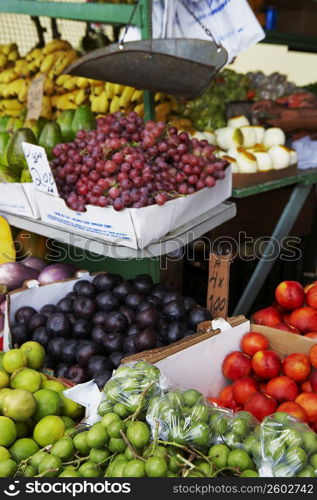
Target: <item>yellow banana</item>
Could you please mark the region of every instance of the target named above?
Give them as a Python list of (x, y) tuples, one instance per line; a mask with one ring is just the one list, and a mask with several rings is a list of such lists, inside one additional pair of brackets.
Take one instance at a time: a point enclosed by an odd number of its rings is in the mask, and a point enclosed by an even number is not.
[(56, 53), (52, 52), (54, 53), (50, 53), (45, 57), (40, 66), (40, 69), (41, 73), (46, 73), (50, 71), (54, 64), (57, 58)]
[(114, 93), (117, 95), (121, 95), (124, 89), (124, 85), (119, 84), (115, 83), (117, 84), (114, 84)]
[(16, 79), (17, 77), (17, 75), (14, 68), (11, 68), (0, 72), (0, 83), (6, 83), (6, 84)]
[(108, 95), (104, 89), (103, 87), (99, 86), (95, 87), (91, 87), (91, 95), (94, 96), (98, 96), (103, 92), (105, 92), (107, 96)]
[(157, 122), (158, 121), (166, 121), (166, 119), (167, 115), (171, 113), (171, 103), (169, 102), (163, 102), (156, 105), (155, 110), (155, 114)]
[(127, 86), (126, 86), (123, 91), (120, 97), (120, 107), (125, 109), (130, 105), (132, 96), (133, 96), (135, 90), (133, 87)]
[(75, 89), (76, 88), (77, 78), (78, 77), (72, 76), (66, 80), (63, 85), (63, 88), (70, 91)]
[(33, 60), (34, 59), (43, 59), (43, 50), (40, 48), (35, 48), (26, 55), (26, 60), (29, 62)]
[(0, 54), (0, 67), (3, 68), (5, 67), (8, 61), (8, 59), (6, 55), (2, 54)]
[(85, 89), (79, 89), (75, 94), (75, 103), (79, 106), (83, 104), (86, 100), (87, 99), (87, 95), (85, 91)]
[(16, 61), (19, 57), (19, 52), (15, 50), (11, 51), (8, 55), (8, 61), (12, 62)]
[(75, 109), (77, 108), (77, 106), (71, 99), (71, 93), (68, 93), (57, 97), (54, 101), (54, 106), (58, 109), (60, 110)]
[(96, 113), (107, 113), (107, 112), (109, 108), (109, 102), (107, 98), (107, 95), (105, 90), (103, 90), (103, 91), (99, 96), (95, 96), (91, 95), (90, 98), (91, 106), (91, 110)]
[(82, 88), (83, 88), (83, 89), (88, 87), (89, 85), (89, 80), (87, 78), (81, 77), (77, 77), (77, 81), (76, 83), (77, 87)]
[(13, 43), (11, 43), (2, 46), (2, 53), (6, 55), (10, 55), (8, 54), (13, 51), (18, 51), (18, 47), (17, 44)]
[(18, 79), (9, 83), (3, 91), (3, 96), (4, 98), (11, 97), (16, 97), (19, 93), (23, 87), (25, 79)]
[(71, 75), (61, 74), (63, 75), (59, 75), (56, 80), (56, 84), (60, 86), (63, 86), (66, 81), (71, 78), (73, 77)]
[(29, 86), (27, 81), (25, 80), (23, 80), (23, 86), (21, 86), (21, 88), (19, 92), (18, 97), (19, 102), (24, 103), (26, 103), (27, 99), (28, 92), (28, 88)]
[(105, 90), (107, 95), (109, 99), (112, 99), (114, 97), (115, 93), (115, 84), (110, 82), (106, 82), (105, 85)]
[(134, 110), (138, 115), (143, 116), (144, 114), (144, 103), (141, 103), (137, 105), (134, 108)]
[(51, 118), (52, 120), (52, 107), (51, 98), (47, 96), (43, 96), (42, 103), (42, 109), (41, 116), (50, 120)]
[(53, 94), (54, 90), (54, 82), (50, 79), (47, 77), (46, 76), (44, 83), (44, 93), (49, 96)]
[(132, 96), (131, 99), (132, 102), (136, 102), (140, 100), (142, 97), (143, 99), (143, 90), (135, 90), (135, 91)]
[(17, 99), (2, 99), (0, 102), (1, 109), (8, 110), (16, 111), (21, 110), (24, 108), (24, 104), (20, 103)]
[(110, 110), (109, 108), (110, 113), (115, 113), (115, 112), (120, 110), (120, 98), (118, 96), (114, 96), (112, 100), (111, 101), (110, 106)]
[(66, 51), (57, 59), (50, 72), (49, 73), (49, 77), (52, 79), (57, 76), (61, 74), (70, 64), (73, 60), (77, 58), (77, 53), (73, 50), (69, 50), (71, 51)]
[(53, 40), (48, 43), (47, 43), (43, 49), (43, 52), (45, 55), (48, 54), (58, 51), (63, 50), (68, 50), (72, 48), (68, 41), (61, 40)]

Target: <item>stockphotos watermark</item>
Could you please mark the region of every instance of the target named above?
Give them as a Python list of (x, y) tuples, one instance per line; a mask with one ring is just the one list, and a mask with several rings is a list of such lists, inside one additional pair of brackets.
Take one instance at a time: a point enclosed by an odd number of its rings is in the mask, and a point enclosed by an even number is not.
[[(206, 235), (196, 239), (194, 233), (189, 231), (182, 237), (175, 237), (167, 241), (161, 241), (152, 246), (140, 249), (135, 257), (124, 257), (120, 240), (111, 245), (107, 245), (99, 240), (84, 239), (76, 234), (66, 234), (64, 240), (60, 241), (48, 239), (46, 243), (46, 252), (42, 257), (49, 261), (61, 262), (70, 258), (73, 263), (79, 265), (84, 261), (103, 262), (106, 256), (123, 261), (148, 259), (160, 261), (161, 269), (165, 268), (167, 260), (176, 262), (181, 260), (194, 261), (198, 254), (200, 259), (208, 261), (210, 253), (222, 254), (224, 253), (231, 254), (233, 259), (239, 259), (243, 261), (254, 261), (260, 259), (270, 261), (278, 259), (290, 262), (298, 261), (302, 257), (301, 246), (301, 239), (292, 235), (279, 240), (270, 236), (264, 236), (257, 238), (249, 236), (242, 230), (235, 239), (228, 235), (223, 235), (211, 241)], [(22, 251), (27, 246), (30, 236), (26, 235), (25, 240), (16, 242), (16, 247), (20, 257), (26, 258), (31, 256), (31, 251)], [(142, 247), (142, 241), (139, 241), (139, 247)], [(71, 253), (68, 246), (72, 247)]]
[(24, 482), (20, 485), (20, 481), (15, 481), (8, 485), (3, 491), (6, 496), (11, 498), (28, 494), (66, 494), (70, 495), (74, 498), (79, 495), (86, 494), (131, 494), (131, 483), (125, 482), (111, 482), (106, 480), (104, 481), (92, 482), (85, 480), (78, 482), (61, 482), (57, 481), (49, 482), (35, 480), (31, 482)]

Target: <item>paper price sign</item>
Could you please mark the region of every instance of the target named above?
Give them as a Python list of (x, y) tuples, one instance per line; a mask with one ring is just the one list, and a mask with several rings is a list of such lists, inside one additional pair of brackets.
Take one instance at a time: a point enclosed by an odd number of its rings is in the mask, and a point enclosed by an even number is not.
[(44, 89), (44, 84), (46, 75), (44, 74), (32, 80), (30, 84), (27, 99), (27, 115), (26, 120), (37, 120), (41, 116), (42, 110), (43, 99)]
[(40, 191), (44, 192), (50, 195), (58, 197), (59, 195), (57, 187), (46, 155), (45, 149), (39, 146), (24, 142), (23, 141), (22, 146), (24, 153), (32, 178), (34, 184), (36, 189)]
[(213, 318), (221, 317), (226, 319), (228, 312), (229, 284), (229, 274), (231, 259), (231, 255), (218, 255), (211, 253), (209, 260), (209, 268), (208, 283), (207, 308), (212, 314)]

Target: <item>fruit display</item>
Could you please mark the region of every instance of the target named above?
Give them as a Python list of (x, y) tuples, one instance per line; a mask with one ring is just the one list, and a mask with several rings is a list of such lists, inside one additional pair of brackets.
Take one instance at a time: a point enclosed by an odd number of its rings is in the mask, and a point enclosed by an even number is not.
[(264, 172), (272, 170), (279, 170), (290, 166), (296, 164), (297, 160), (296, 151), (285, 146), (285, 134), (281, 128), (273, 127), (266, 129), (261, 126), (251, 126), (248, 120), (245, 116), (237, 116), (228, 120), (226, 127), (215, 130), (216, 143), (225, 153), (221, 152), (217, 154), (224, 158), (229, 155), (233, 173), (243, 173), (247, 174), (259, 172)]
[(189, 128), (200, 131), (210, 131), (225, 126), (226, 122), (226, 103), (233, 101), (239, 101), (249, 99), (253, 99), (255, 96), (247, 76), (225, 68), (220, 74), (215, 77), (206, 91), (199, 97), (195, 99), (187, 101), (179, 99), (174, 107), (176, 108), (174, 118), (189, 120), (181, 123)]
[(73, 143), (59, 144), (53, 150), (54, 157), (51, 166), (60, 194), (70, 208), (77, 211), (85, 211), (86, 204), (104, 207), (111, 206), (119, 212), (126, 207), (139, 208), (154, 204), (163, 205), (168, 201), (178, 197), (191, 194), (206, 187), (214, 187), (218, 179), (225, 177), (229, 162), (215, 156), (216, 147), (203, 140), (192, 138), (185, 132), (179, 133), (176, 127), (169, 126), (164, 122), (143, 121), (136, 113), (132, 112), (125, 116), (120, 113), (110, 114), (97, 120), (97, 128), (89, 132), (79, 131)]
[(232, 383), (222, 389), (216, 400), (220, 405), (237, 411), (242, 409), (251, 413), (260, 421), (275, 411), (287, 413), (310, 425), (312, 429), (317, 430), (317, 346), (312, 346), (309, 355), (295, 352), (286, 356), (282, 360), (280, 355), (270, 348), (267, 338), (260, 333), (251, 331), (242, 338), (241, 345), (241, 351), (235, 351), (228, 354), (223, 361), (222, 367), (223, 375)]
[(276, 100), (286, 95), (294, 93), (298, 89), (294, 83), (288, 81), (287, 76), (278, 72), (275, 72), (269, 75), (265, 75), (262, 71), (257, 71), (255, 72), (248, 72), (245, 77), (247, 77), (251, 87), (255, 90), (257, 95), (260, 100)]
[(303, 335), (313, 339), (317, 337), (317, 283), (315, 282), (308, 285), (304, 288), (298, 281), (284, 281), (276, 287), (275, 294), (275, 301), (273, 305), (260, 310), (254, 313), (252, 317), (252, 321), (257, 324), (271, 327), (291, 332), (291, 333)]
[(124, 280), (118, 275), (109, 273), (96, 275), (92, 281), (80, 280), (74, 284), (73, 291), (64, 296), (62, 292), (58, 303), (45, 305), (38, 311), (26, 304), (15, 312), (15, 323), (11, 327), (12, 342), (17, 345), (31, 339), (40, 343), (47, 350), (46, 367), (53, 368), (57, 377), (63, 376), (76, 383), (84, 382), (93, 377), (101, 388), (111, 376), (112, 369), (118, 367), (123, 357), (145, 350), (169, 344), (195, 333), (198, 323), (211, 319), (210, 312), (198, 305), (194, 299), (170, 291), (162, 283), (154, 284), (150, 276), (140, 275), (130, 280)]

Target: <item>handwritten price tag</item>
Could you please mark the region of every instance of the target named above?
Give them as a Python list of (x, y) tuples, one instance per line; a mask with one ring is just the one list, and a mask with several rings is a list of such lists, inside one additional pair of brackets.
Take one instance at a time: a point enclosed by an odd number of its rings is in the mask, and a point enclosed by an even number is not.
[(215, 318), (219, 317), (226, 318), (228, 313), (229, 285), (229, 274), (231, 259), (231, 255), (217, 255), (211, 252), (209, 260), (208, 290), (207, 301), (207, 309), (212, 313), (212, 317)]
[(26, 120), (37, 120), (41, 116), (42, 110), (42, 106), (44, 90), (44, 83), (46, 75), (44, 74), (32, 80), (29, 87), (27, 99), (27, 113)]
[(25, 156), (32, 178), (34, 184), (36, 189), (38, 190), (57, 197), (59, 196), (58, 190), (46, 155), (45, 149), (42, 147), (28, 143), (24, 142), (23, 141), (22, 146)]

